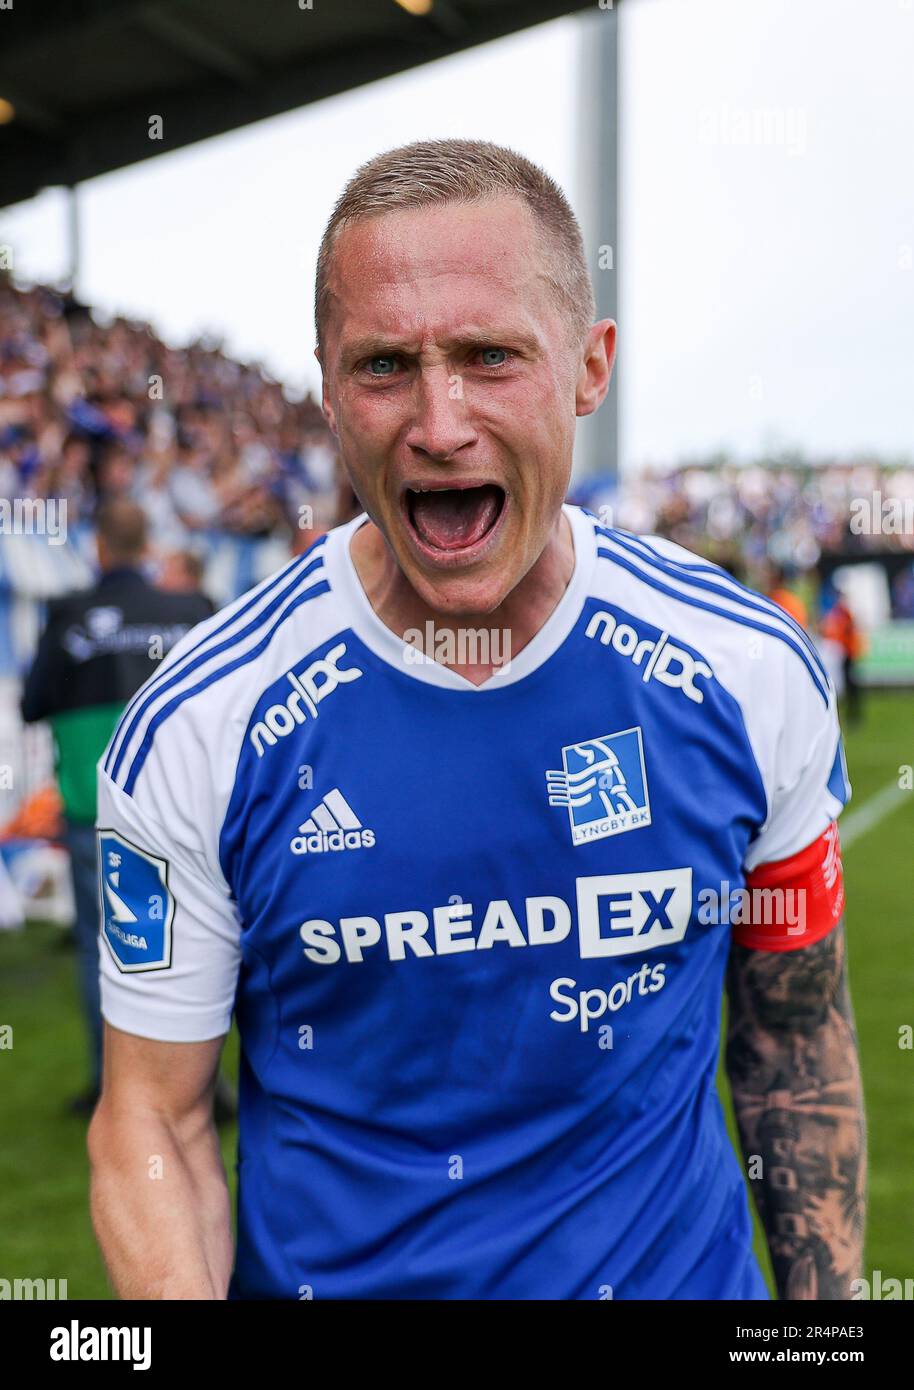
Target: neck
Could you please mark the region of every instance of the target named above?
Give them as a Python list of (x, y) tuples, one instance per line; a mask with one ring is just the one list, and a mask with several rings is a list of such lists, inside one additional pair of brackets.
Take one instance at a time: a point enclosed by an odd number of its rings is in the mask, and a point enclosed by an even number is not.
[(115, 561), (109, 561), (99, 565), (100, 577), (104, 579), (111, 577), (119, 577), (130, 574), (140, 575), (141, 571), (141, 563), (134, 560)]
[(359, 580), (377, 616), (392, 631), (431, 658), (457, 672), (474, 685), (481, 685), (516, 655), (535, 637), (561, 600), (575, 569), (575, 553), (570, 523), (561, 511), (545, 548), (525, 576), (495, 609), (485, 614), (446, 614), (427, 605), (411, 586), (379, 530), (370, 522), (359, 528), (351, 540), (351, 555)]

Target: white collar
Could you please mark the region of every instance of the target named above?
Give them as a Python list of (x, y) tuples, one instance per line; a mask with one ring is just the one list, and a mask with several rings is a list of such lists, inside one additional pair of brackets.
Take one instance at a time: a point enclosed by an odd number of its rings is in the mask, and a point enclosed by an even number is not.
[(365, 512), (329, 533), (324, 552), (324, 565), (331, 589), (341, 599), (354, 632), (376, 656), (402, 673), (431, 685), (481, 695), (514, 683), (533, 673), (558, 650), (574, 626), (586, 597), (596, 557), (596, 539), (591, 521), (581, 509), (565, 504), (562, 509), (570, 524), (575, 554), (575, 567), (570, 581), (558, 603), (541, 628), (517, 656), (504, 666), (498, 667), (482, 685), (475, 685), (452, 669), (431, 658), (423, 658), (381, 621), (374, 610), (361, 584), (351, 557), (350, 544), (355, 531), (369, 520)]

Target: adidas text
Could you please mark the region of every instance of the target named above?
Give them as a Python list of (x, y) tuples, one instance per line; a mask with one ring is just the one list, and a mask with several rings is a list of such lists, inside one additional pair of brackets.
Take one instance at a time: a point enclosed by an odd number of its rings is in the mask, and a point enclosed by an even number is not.
[(297, 855), (361, 848), (372, 848), (375, 843), (375, 832), (368, 829), (356, 830), (315, 831), (306, 835), (300, 835), (293, 838), (290, 845), (292, 852)]

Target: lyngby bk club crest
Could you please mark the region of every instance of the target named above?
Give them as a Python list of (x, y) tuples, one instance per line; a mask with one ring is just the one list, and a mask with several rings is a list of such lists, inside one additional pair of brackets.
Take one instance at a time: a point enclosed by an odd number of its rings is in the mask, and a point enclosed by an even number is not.
[(573, 843), (577, 846), (651, 824), (651, 816), (640, 725), (633, 728), (564, 747), (562, 751), (563, 769), (546, 772), (549, 805), (567, 807)]

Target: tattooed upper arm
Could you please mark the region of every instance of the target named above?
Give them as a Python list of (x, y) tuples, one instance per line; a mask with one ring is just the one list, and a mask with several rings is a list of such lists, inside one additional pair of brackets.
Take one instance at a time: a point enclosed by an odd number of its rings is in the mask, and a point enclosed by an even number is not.
[(756, 950), (732, 944), (728, 963), (727, 982), (731, 1016), (731, 1037), (734, 1024), (776, 1031), (784, 1029), (807, 1033), (819, 1027), (833, 1007), (842, 1010), (845, 999), (848, 1003), (845, 936), (843, 921), (825, 937), (809, 947), (787, 952)]

